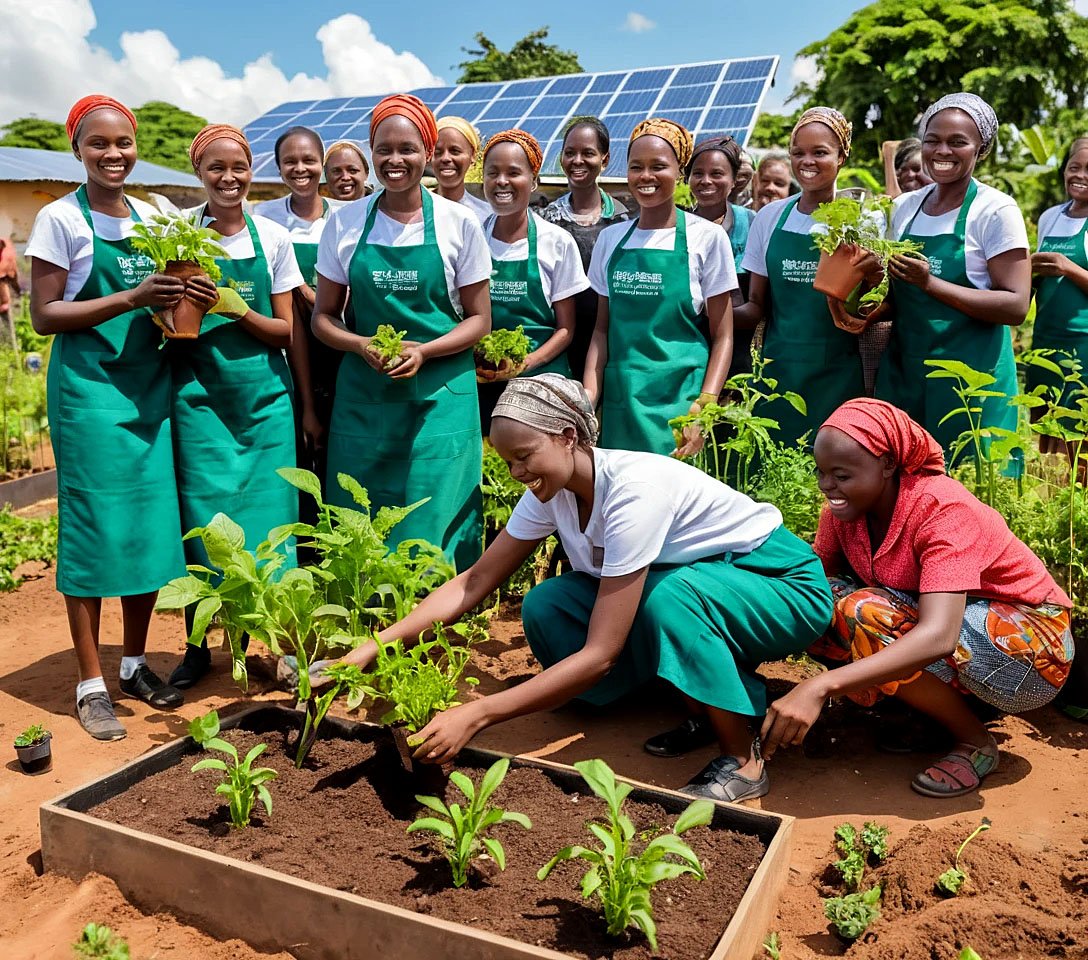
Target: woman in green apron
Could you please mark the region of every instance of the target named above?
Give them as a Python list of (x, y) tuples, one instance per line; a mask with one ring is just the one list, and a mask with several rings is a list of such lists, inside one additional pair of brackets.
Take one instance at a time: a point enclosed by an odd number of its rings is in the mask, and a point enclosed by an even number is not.
[(437, 181), (436, 194), (464, 206), (475, 214), (481, 224), (492, 212), (488, 203), (469, 192), (465, 186), (465, 179), (476, 158), (481, 146), (479, 134), (473, 125), (462, 117), (447, 115), (437, 121), (438, 138), (431, 166)]
[(529, 212), (529, 202), (535, 189), (543, 154), (535, 137), (517, 129), (500, 132), (490, 138), (483, 159), (484, 191), (494, 213), (483, 223), (494, 265), (490, 289), (493, 330), (522, 328), (532, 344), (523, 365), (500, 379), (491, 370), (477, 369), (477, 380), (491, 381), (479, 384), (482, 429), (486, 435), (490, 426), (491, 412), (508, 379), (515, 376), (552, 372), (568, 377), (572, 374), (565, 354), (572, 338), (575, 320), (575, 295), (589, 287), (574, 240), (567, 232)]
[(817, 226), (811, 215), (820, 204), (834, 199), (837, 175), (850, 153), (851, 125), (839, 112), (822, 106), (805, 111), (792, 131), (790, 145), (791, 169), (802, 189), (799, 195), (774, 201), (761, 208), (752, 222), (743, 264), (750, 274), (749, 302), (736, 310), (737, 326), (753, 330), (760, 321), (767, 321), (761, 356), (767, 361), (766, 376), (777, 381), (777, 393), (795, 392), (804, 399), (807, 411), (803, 414), (782, 398), (762, 405), (758, 413), (779, 423), (773, 438), (788, 446), (803, 438), (811, 447), (817, 427), (844, 401), (865, 395), (857, 336), (835, 326), (826, 297), (812, 287), (819, 256), (811, 235)]
[[(715, 225), (676, 208), (673, 198), (675, 187), (692, 154), (692, 136), (683, 126), (657, 117), (635, 126), (628, 149), (628, 186), (639, 205), (639, 218), (632, 224), (615, 224), (602, 232), (593, 253), (588, 279), (600, 297), (598, 319), (587, 359), (585, 385), (590, 398), (602, 408), (602, 446), (691, 457), (704, 442), (697, 429), (689, 428), (677, 443), (668, 422), (678, 416), (699, 411), (705, 403), (718, 400), (732, 356), (732, 292), (738, 285), (728, 237)], [(709, 323), (710, 345), (703, 327)]]
[(372, 190), (367, 184), (369, 168), (366, 158), (360, 146), (352, 141), (338, 141), (330, 146), (325, 153), (323, 162), (328, 192), (332, 198), (344, 202), (354, 201), (368, 195)]
[[(243, 133), (232, 126), (220, 124), (204, 127), (190, 146), (190, 158), (209, 198), (199, 211), (200, 221), (219, 233), (229, 258), (217, 261), (222, 273), (221, 286), (233, 289), (243, 301), (233, 317), (206, 317), (197, 340), (173, 340), (166, 346), (173, 368), (173, 416), (182, 532), (207, 524), (220, 511), (243, 527), (246, 549), (255, 550), (273, 527), (298, 521), (298, 492), (275, 472), (296, 464), (292, 379), (283, 350), (290, 348), (292, 328), (291, 292), (303, 282), (286, 229), (264, 218), (245, 214), (243, 204), (252, 179), (252, 155)], [(171, 677), (183, 689), (198, 681), (211, 664), (206, 643), (187, 647), (184, 660)], [(208, 563), (199, 537), (184, 542), (188, 563)], [(295, 542), (287, 540), (285, 569), (295, 565)], [(204, 280), (201, 285), (207, 303), (216, 296), (212, 282)], [(244, 655), (239, 648), (231, 652), (235, 659)]]
[(75, 192), (44, 207), (37, 216), (26, 251), (32, 266), (31, 319), (37, 333), (54, 336), (48, 372), (48, 412), (58, 476), (58, 542), (57, 585), (64, 598), (79, 671), (75, 708), (81, 724), (97, 740), (124, 738), (104, 681), (98, 653), (102, 597), (121, 597), (124, 625), (120, 690), (160, 708), (177, 707), (184, 698), (152, 673), (144, 658), (148, 628), (158, 588), (184, 571), (175, 489), (168, 368), (152, 312), (173, 306), (186, 294), (184, 281), (154, 273), (151, 261), (131, 248), (132, 226), (157, 213), (153, 206), (126, 198), (123, 186), (137, 159), (135, 116), (125, 106), (106, 96), (89, 96), (74, 104), (66, 128), (75, 155), (85, 166), (88, 181)]
[(961, 432), (969, 427), (966, 415), (945, 416), (962, 405), (953, 390), (955, 380), (928, 377), (927, 359), (960, 361), (997, 379), (988, 389), (1005, 395), (981, 399), (981, 427), (1012, 431), (1017, 430), (1017, 408), (1008, 402), (1018, 391), (1010, 328), (1023, 322), (1030, 303), (1030, 267), (1026, 230), (1016, 200), (973, 178), (977, 163), (989, 153), (999, 125), (991, 106), (973, 94), (959, 93), (942, 98), (924, 113), (919, 128), (924, 163), (935, 185), (897, 197), (892, 219), (892, 236), (923, 243), (924, 258), (897, 255), (889, 263), (896, 316), (889, 344), (877, 376), (876, 396), (904, 409), (938, 440), (948, 456)]
[[(383, 189), (361, 202), (345, 207), (333, 216), (320, 239), (314, 332), (321, 340), (345, 354), (339, 372), (329, 440), (328, 493), (331, 503), (353, 503), (335, 480), (338, 473), (351, 475), (369, 491), (372, 509), (426, 501), (394, 529), (398, 541), (422, 539), (440, 547), (459, 569), (466, 569), (479, 555), (482, 544), (482, 504), (479, 491), (482, 463), (482, 447), (472, 348), (490, 329), (488, 291), (491, 263), (485, 239), (474, 215), (464, 207), (421, 189), (420, 181), (438, 136), (431, 111), (415, 97), (399, 94), (379, 102), (372, 115), (370, 132), (375, 172)], [(389, 365), (367, 346), (381, 323), (407, 333), (400, 356)], [(342, 318), (349, 289), (354, 313), (350, 327)]]

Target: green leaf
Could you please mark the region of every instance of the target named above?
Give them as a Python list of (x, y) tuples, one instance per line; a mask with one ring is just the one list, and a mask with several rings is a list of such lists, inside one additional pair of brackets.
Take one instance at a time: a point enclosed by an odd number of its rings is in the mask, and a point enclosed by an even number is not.
[(537, 876), (538, 880), (544, 880), (559, 862), (572, 859), (583, 859), (591, 863), (600, 864), (603, 859), (598, 852), (578, 845), (573, 845), (562, 849), (538, 871)]
[(276, 471), (279, 476), (292, 486), (314, 497), (319, 504), (323, 503), (321, 495), (321, 481), (314, 473), (300, 468), (290, 467), (281, 467)]
[(673, 828), (674, 834), (679, 835), (697, 826), (708, 825), (712, 822), (715, 806), (710, 800), (696, 800), (685, 809), (677, 820)]
[(449, 810), (444, 802), (440, 799), (434, 796), (418, 795), (415, 798), (421, 805), (447, 818), (450, 816)]
[(193, 627), (187, 642), (197, 646), (206, 635), (209, 626), (213, 617), (222, 607), (222, 599), (218, 596), (212, 596), (203, 598), (197, 605), (193, 617)]
[(643, 931), (653, 951), (657, 953), (656, 929), (656, 925), (649, 911), (645, 909), (635, 909), (630, 912), (631, 920)]
[(592, 866), (584, 875), (581, 882), (581, 890), (583, 898), (587, 899), (593, 895), (601, 886), (603, 882), (600, 870), (598, 866)]
[(263, 785), (259, 785), (257, 788), (257, 794), (260, 801), (264, 806), (268, 816), (271, 816), (272, 812), (272, 800), (269, 790)]
[(505, 870), (506, 864), (505, 851), (500, 841), (493, 838), (484, 838), (482, 842), (484, 846), (488, 851), (492, 858), (498, 866), (500, 870)]
[(701, 869), (701, 865), (697, 856), (686, 843), (675, 834), (671, 833), (666, 833), (654, 839), (648, 844), (643, 852), (644, 857), (650, 854), (661, 856), (669, 854), (679, 857), (693, 866)]
[(595, 794), (611, 804), (616, 796), (616, 781), (614, 772), (601, 758), (576, 762), (574, 766)]
[(506, 758), (502, 758), (491, 765), (482, 779), (479, 790), (479, 801), (481, 805), (485, 804), (504, 779), (508, 771), (510, 761)]
[(159, 589), (155, 605), (157, 610), (181, 609), (198, 602), (201, 598), (206, 596), (208, 588), (204, 581), (192, 576), (186, 576), (171, 581)]
[(191, 772), (197, 772), (202, 770), (211, 769), (222, 771), (229, 769), (224, 761), (217, 758), (206, 758), (194, 764), (191, 768)]
[(444, 838), (452, 842), (454, 839), (454, 830), (450, 823), (431, 817), (424, 817), (416, 820), (407, 828), (406, 832), (410, 833), (422, 830), (430, 831), (438, 834)]
[(217, 711), (213, 710), (205, 714), (197, 717), (190, 721), (188, 728), (189, 734), (195, 742), (202, 745), (213, 738), (217, 737), (220, 731), (220, 721)]
[(531, 820), (525, 815), (521, 813), (512, 811), (501, 811), (501, 822), (514, 822), (526, 829), (531, 829)]
[(472, 782), (469, 778), (459, 771), (452, 771), (449, 780), (460, 790), (470, 803), (475, 799), (476, 793), (475, 788)]

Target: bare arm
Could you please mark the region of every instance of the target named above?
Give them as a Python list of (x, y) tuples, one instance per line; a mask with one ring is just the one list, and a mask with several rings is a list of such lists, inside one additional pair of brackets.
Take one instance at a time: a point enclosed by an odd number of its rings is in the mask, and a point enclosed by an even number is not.
[(1065, 255), (1055, 252), (1042, 252), (1031, 255), (1031, 268), (1034, 275), (1045, 277), (1065, 277), (1082, 292), (1088, 293), (1088, 271), (1078, 265)]
[(294, 320), (292, 302), (292, 290), (271, 295), (272, 316), (265, 316), (251, 310), (237, 321), (243, 329), (269, 346), (287, 349), (291, 348)]
[(526, 357), (524, 373), (528, 373), (550, 362), (567, 350), (573, 338), (575, 322), (575, 305), (574, 296), (554, 302), (553, 306), (556, 322), (555, 332), (537, 349)]
[(346, 353), (365, 355), (365, 348), (371, 339), (350, 331), (342, 319), (343, 312), (347, 301), (348, 287), (327, 278), (319, 274), (314, 309), (311, 320), (311, 329), (317, 339), (334, 349)]
[(733, 314), (731, 293), (724, 293), (710, 298), (705, 302), (711, 339), (711, 350), (702, 386), (701, 393), (712, 394), (716, 397), (721, 393), (732, 358), (733, 348)]
[(894, 164), (895, 154), (901, 141), (884, 141), (881, 145), (881, 150), (885, 180), (885, 192), (888, 197), (894, 198), (902, 194)]
[(491, 309), (488, 279), (458, 289), (464, 317), (452, 330), (433, 340), (419, 345), (425, 360), (461, 353), (472, 348), (479, 340), (491, 331)]
[(587, 353), (584, 375), (584, 385), (590, 401), (595, 406), (599, 405), (603, 390), (604, 370), (608, 357), (608, 335), (610, 315), (609, 310), (609, 297), (599, 296), (596, 322)]
[(736, 328), (748, 330), (755, 329), (759, 322), (765, 318), (769, 291), (768, 278), (760, 274), (750, 272), (748, 301), (733, 310), (733, 323)]

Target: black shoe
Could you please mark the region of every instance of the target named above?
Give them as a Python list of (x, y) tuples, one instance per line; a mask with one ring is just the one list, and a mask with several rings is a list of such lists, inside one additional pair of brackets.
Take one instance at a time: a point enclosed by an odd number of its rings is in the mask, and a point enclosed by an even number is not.
[(644, 744), (644, 749), (649, 753), (660, 757), (675, 758), (716, 742), (716, 736), (710, 723), (705, 717), (689, 717), (681, 725), (674, 729), (649, 738)]
[(120, 679), (120, 690), (127, 695), (137, 698), (157, 708), (174, 708), (184, 703), (184, 697), (174, 686), (165, 684), (150, 668), (147, 664), (141, 664), (130, 679)]
[(188, 689), (193, 686), (209, 672), (211, 664), (211, 658), (209, 648), (187, 644), (183, 660), (170, 675), (169, 684), (179, 690)]

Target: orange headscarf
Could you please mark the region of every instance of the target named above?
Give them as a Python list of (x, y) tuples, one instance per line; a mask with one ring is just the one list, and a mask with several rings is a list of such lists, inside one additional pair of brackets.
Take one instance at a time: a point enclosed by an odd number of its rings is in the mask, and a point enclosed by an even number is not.
[(484, 159), (493, 147), (499, 143), (506, 142), (513, 143), (519, 146), (524, 150), (534, 175), (539, 174), (543, 160), (543, 153), (539, 143), (535, 137), (523, 130), (514, 128), (494, 134), (489, 140), (484, 150)]
[(890, 454), (901, 469), (908, 474), (944, 474), (944, 462), (942, 448), (925, 429), (902, 410), (886, 402), (869, 398), (858, 398), (842, 403), (820, 427), (832, 427), (844, 433), (876, 457)]
[(426, 153), (431, 156), (437, 141), (438, 133), (436, 121), (433, 113), (421, 100), (409, 94), (397, 94), (386, 97), (375, 106), (372, 112), (369, 131), (369, 136), (372, 146), (375, 136), (376, 129), (383, 120), (391, 116), (403, 116), (412, 122), (420, 132)]
[(234, 126), (226, 124), (211, 124), (204, 127), (194, 138), (189, 149), (189, 156), (194, 169), (198, 167), (200, 161), (208, 146), (217, 139), (227, 139), (235, 141), (242, 146), (248, 160), (252, 163), (252, 152), (248, 141), (243, 132)]
[(74, 138), (77, 131), (84, 118), (92, 111), (103, 108), (111, 108), (121, 113), (130, 121), (135, 132), (137, 125), (136, 118), (131, 110), (114, 98), (100, 94), (92, 94), (82, 98), (73, 105), (68, 115), (65, 126), (68, 139), (74, 143)]

